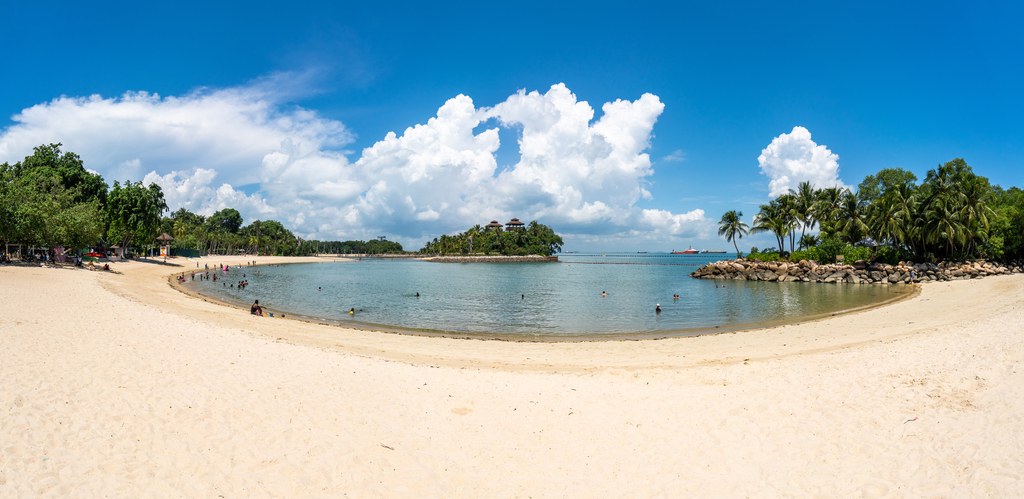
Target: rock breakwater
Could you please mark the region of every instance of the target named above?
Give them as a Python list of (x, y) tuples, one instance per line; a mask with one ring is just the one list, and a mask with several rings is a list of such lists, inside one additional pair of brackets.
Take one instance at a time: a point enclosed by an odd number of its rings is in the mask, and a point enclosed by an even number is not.
[(902, 284), (971, 279), (997, 275), (1024, 272), (1024, 261), (998, 263), (982, 261), (970, 262), (915, 263), (901, 262), (897, 265), (870, 263), (860, 260), (850, 264), (819, 264), (815, 261), (785, 262), (763, 262), (738, 259), (715, 262), (704, 266), (691, 273), (691, 277), (706, 279), (728, 279), (758, 281), (840, 283), (853, 284)]

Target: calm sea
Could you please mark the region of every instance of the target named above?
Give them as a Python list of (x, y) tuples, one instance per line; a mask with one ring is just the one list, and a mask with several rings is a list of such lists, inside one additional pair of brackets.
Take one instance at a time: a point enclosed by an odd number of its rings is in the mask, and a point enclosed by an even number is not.
[[(197, 280), (188, 284), (193, 290), (248, 307), (255, 298), (268, 310), (335, 323), (471, 335), (493, 335), (508, 338), (652, 337), (735, 329), (748, 325), (794, 320), (858, 308), (891, 299), (910, 288), (903, 286), (849, 285), (699, 280), (687, 276), (700, 265), (735, 255), (690, 255), (606, 253), (560, 254), (561, 263), (436, 263), (420, 261), (367, 259), (349, 262), (326, 262), (232, 269), (226, 274), (218, 271), (218, 282)], [(251, 284), (243, 290), (224, 286), (245, 279)], [(654, 312), (659, 303), (663, 312)]]

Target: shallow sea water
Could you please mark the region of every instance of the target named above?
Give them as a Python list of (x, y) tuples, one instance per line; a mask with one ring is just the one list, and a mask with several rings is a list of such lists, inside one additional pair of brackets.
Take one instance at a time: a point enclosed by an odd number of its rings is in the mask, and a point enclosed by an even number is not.
[[(911, 289), (907, 286), (853, 285), (700, 280), (687, 275), (700, 265), (734, 256), (730, 255), (601, 254), (561, 254), (559, 263), (439, 263), (411, 260), (366, 259), (358, 261), (233, 268), (226, 274), (217, 270), (218, 282), (193, 280), (186, 285), (203, 294), (248, 307), (257, 298), (265, 309), (334, 323), (460, 334), (529, 339), (570, 339), (586, 337), (655, 337), (733, 329), (752, 324), (795, 320), (858, 308), (889, 300)], [(251, 283), (243, 290), (227, 287), (245, 278)], [(654, 312), (659, 303), (663, 312)]]

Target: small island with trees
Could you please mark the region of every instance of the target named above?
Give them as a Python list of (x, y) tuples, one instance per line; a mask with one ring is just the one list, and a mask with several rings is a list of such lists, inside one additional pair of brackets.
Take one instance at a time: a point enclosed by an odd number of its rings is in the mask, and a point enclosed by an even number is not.
[(425, 244), (418, 253), (431, 256), (428, 260), (448, 262), (479, 262), (544, 261), (557, 261), (556, 253), (561, 251), (564, 240), (549, 227), (536, 221), (526, 224), (515, 218), (503, 225), (495, 220), (484, 226), (476, 225), (465, 231), (452, 236), (443, 235)]

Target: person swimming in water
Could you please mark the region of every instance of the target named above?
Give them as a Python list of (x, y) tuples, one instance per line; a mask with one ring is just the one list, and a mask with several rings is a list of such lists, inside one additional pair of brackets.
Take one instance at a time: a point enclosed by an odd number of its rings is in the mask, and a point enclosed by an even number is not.
[(656, 304), (656, 308), (655, 310), (657, 314), (660, 314), (662, 310), (661, 311), (660, 304)]
[(348, 313), (351, 315), (354, 315), (355, 313), (355, 309), (353, 308), (352, 307)]
[(419, 297), (421, 295), (417, 292), (416, 291), (415, 297)]
[(604, 291), (603, 290), (601, 296), (604, 297), (608, 296), (606, 295), (608, 294)]

